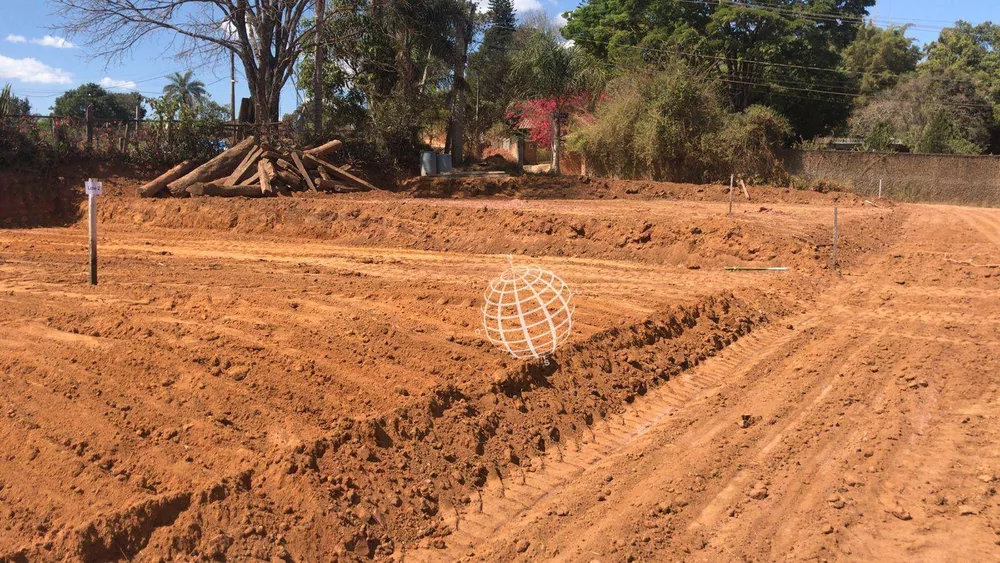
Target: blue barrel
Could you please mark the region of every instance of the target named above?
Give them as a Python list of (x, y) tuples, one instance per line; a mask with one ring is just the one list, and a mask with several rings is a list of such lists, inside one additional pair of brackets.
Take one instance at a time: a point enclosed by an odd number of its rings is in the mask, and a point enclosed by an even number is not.
[(437, 173), (440, 174), (448, 173), (452, 171), (452, 160), (450, 154), (436, 154), (437, 164)]
[(421, 152), (421, 176), (432, 176), (437, 174), (437, 159), (435, 154), (429, 151)]

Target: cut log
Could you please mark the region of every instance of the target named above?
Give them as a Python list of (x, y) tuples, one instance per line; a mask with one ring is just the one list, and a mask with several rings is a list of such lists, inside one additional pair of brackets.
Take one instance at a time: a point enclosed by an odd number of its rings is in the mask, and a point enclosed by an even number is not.
[(340, 140), (333, 140), (320, 146), (304, 151), (304, 154), (319, 157), (323, 157), (329, 154), (335, 153), (341, 150), (344, 145)]
[(260, 178), (260, 188), (262, 193), (269, 195), (273, 193), (273, 187), (271, 183), (275, 176), (275, 172), (273, 164), (268, 159), (263, 159), (258, 162), (258, 170)]
[(304, 177), (306, 182), (308, 186), (312, 191), (316, 191), (316, 187), (307, 172), (298, 153), (294, 151), (290, 153), (290, 155), (300, 174)]
[(253, 146), (255, 141), (254, 136), (249, 136), (238, 144), (218, 155), (211, 160), (178, 179), (171, 182), (167, 186), (171, 193), (176, 196), (185, 195), (186, 188), (196, 183), (203, 182), (221, 176), (225, 176), (232, 172), (246, 156)]
[(323, 191), (327, 191), (339, 193), (345, 193), (367, 191), (367, 189), (359, 186), (350, 185), (334, 180), (329, 180), (319, 179), (316, 184), (318, 188)]
[(187, 160), (172, 168), (160, 176), (137, 189), (137, 193), (138, 197), (153, 197), (165, 188), (169, 183), (174, 181), (188, 173), (196, 167), (197, 163), (191, 160)]
[(741, 178), (739, 182), (743, 192), (747, 200), (750, 200), (751, 198), (745, 183)]
[(378, 190), (375, 186), (337, 167), (326, 161), (311, 155), (305, 155), (306, 158), (314, 161), (318, 164), (326, 168), (335, 175), (351, 181), (371, 190)]
[(284, 169), (276, 170), (276, 177), (286, 184), (291, 188), (295, 189), (299, 187), (302, 182), (302, 178), (296, 173)]
[(326, 171), (324, 167), (318, 167), (318, 172), (322, 180), (331, 180), (330, 176), (329, 175)]
[(207, 196), (230, 197), (262, 197), (265, 195), (261, 191), (260, 186), (247, 184), (230, 186), (218, 183), (197, 183), (187, 188), (187, 192), (194, 197)]
[(298, 174), (300, 174), (296, 166), (290, 162), (290, 156), (289, 159), (282, 158), (275, 161), (275, 165), (279, 168)]
[(254, 147), (247, 155), (241, 163), (226, 180), (224, 184), (229, 186), (236, 185), (242, 177), (256, 162), (262, 151), (258, 147)]

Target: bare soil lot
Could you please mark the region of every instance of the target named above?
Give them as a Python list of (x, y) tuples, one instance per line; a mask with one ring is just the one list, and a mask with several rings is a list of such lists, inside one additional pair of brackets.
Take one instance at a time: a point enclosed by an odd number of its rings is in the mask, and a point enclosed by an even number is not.
[[(338, 559), (623, 561), (628, 560), (939, 559), (959, 536), (974, 560), (996, 557), (1000, 511), (993, 497), (996, 476), (998, 291), (1000, 215), (992, 211), (914, 206), (874, 208), (852, 198), (760, 188), (728, 218), (720, 194), (699, 202), (697, 188), (664, 184), (651, 187), (678, 197), (637, 193), (601, 199), (518, 199), (524, 192), (426, 200), (421, 193), (265, 200), (140, 200), (118, 195), (101, 200), (101, 278), (98, 287), (86, 285), (85, 226), (0, 231), (0, 560), (334, 560)], [(577, 293), (574, 338), (547, 362), (515, 362), (478, 334), (482, 288), (507, 265), (507, 256), (555, 270)], [(829, 270), (833, 200), (840, 208), (842, 269)], [(789, 272), (723, 272), (728, 265), (790, 266)]]

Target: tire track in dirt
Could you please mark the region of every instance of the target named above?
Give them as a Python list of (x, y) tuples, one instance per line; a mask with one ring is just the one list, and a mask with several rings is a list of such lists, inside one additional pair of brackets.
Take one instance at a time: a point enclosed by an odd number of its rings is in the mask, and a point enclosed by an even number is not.
[[(685, 559), (699, 561), (774, 560), (869, 560), (920, 561), (995, 559), (1000, 551), (1000, 506), (995, 499), (1000, 458), (995, 446), (1000, 436), (1000, 390), (990, 376), (1000, 370), (997, 348), (996, 305), (976, 296), (997, 282), (968, 268), (941, 263), (940, 250), (996, 257), (1000, 217), (993, 211), (914, 208), (904, 236), (890, 252), (861, 277), (849, 277), (807, 312), (782, 339), (760, 347), (746, 365), (736, 370), (731, 348), (690, 371), (690, 376), (722, 369), (720, 384), (692, 398), (637, 438), (553, 490), (536, 505), (523, 510), (465, 555), (468, 559), (498, 561), (528, 560), (597, 561)], [(741, 429), (741, 415), (750, 414), (752, 425)]]

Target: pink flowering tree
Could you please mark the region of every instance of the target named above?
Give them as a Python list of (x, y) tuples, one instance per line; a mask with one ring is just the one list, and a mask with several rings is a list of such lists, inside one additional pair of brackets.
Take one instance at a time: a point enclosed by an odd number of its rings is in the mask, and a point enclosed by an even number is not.
[(551, 149), (551, 172), (556, 175), (560, 174), (560, 160), (562, 129), (564, 124), (573, 113), (590, 106), (591, 94), (599, 91), (599, 85), (603, 78), (596, 65), (589, 64), (583, 52), (571, 43), (561, 42), (555, 31), (539, 30), (530, 30), (528, 36), (523, 39), (523, 48), (515, 50), (511, 65), (511, 76), (515, 94), (514, 113), (521, 113), (521, 128), (529, 129), (530, 138), (540, 144), (550, 143)]

